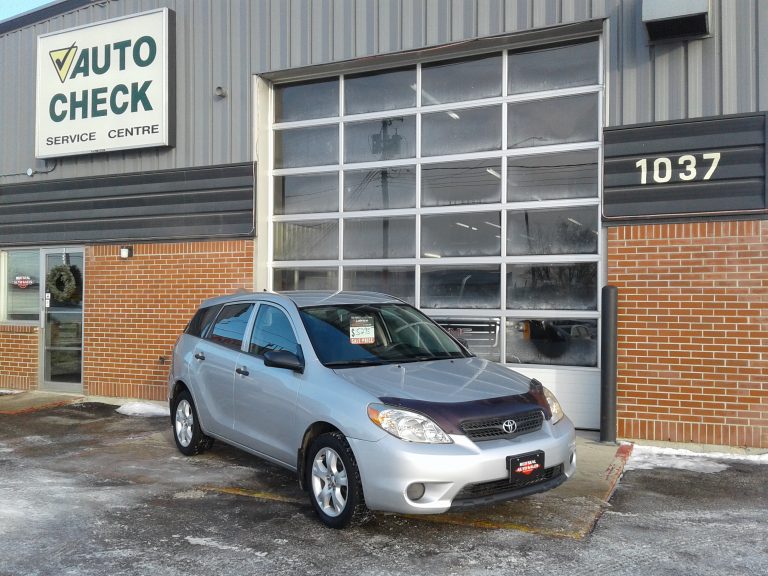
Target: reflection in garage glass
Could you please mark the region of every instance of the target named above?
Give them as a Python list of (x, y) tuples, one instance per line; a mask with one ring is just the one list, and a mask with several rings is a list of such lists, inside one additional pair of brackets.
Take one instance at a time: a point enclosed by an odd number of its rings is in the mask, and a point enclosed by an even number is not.
[(507, 347), (506, 354), (508, 363), (555, 365), (566, 365), (592, 367), (597, 366), (597, 320), (591, 319), (507, 319)]
[(597, 291), (596, 287), (597, 263), (581, 263), (575, 264), (528, 265), (526, 264), (507, 266), (507, 308), (512, 309), (532, 309), (597, 310)]

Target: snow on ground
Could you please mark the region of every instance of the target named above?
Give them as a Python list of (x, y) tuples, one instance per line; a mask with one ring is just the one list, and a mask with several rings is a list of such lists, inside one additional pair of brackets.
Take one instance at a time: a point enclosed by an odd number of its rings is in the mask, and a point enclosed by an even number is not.
[(147, 402), (128, 402), (115, 409), (118, 413), (129, 416), (152, 417), (169, 417), (169, 407), (158, 404)]
[(742, 461), (759, 464), (768, 464), (768, 454), (753, 455), (726, 453), (699, 453), (683, 449), (664, 448), (652, 446), (634, 445), (631, 455), (625, 466), (624, 471), (631, 470), (659, 468), (672, 468), (707, 473), (716, 473), (725, 470), (729, 467), (724, 461)]
[(22, 390), (2, 389), (0, 389), (0, 395), (5, 395), (18, 394), (20, 393), (24, 391)]

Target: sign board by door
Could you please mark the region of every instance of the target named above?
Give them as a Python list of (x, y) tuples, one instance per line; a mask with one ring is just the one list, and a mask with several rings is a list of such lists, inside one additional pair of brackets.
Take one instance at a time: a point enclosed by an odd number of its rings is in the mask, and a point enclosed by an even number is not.
[(36, 109), (36, 158), (47, 158), (149, 147), (173, 145), (174, 29), (174, 12), (163, 8), (38, 36), (37, 46)]

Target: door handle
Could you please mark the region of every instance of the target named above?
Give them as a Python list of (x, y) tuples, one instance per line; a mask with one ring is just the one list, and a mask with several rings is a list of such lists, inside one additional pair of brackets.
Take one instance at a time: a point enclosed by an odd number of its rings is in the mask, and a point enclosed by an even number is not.
[(236, 368), (235, 372), (243, 376), (248, 376), (249, 374), (249, 372), (246, 367), (242, 367), (244, 368)]
[(202, 353), (195, 353), (194, 356), (195, 359), (203, 361), (204, 359), (205, 361), (205, 355)]

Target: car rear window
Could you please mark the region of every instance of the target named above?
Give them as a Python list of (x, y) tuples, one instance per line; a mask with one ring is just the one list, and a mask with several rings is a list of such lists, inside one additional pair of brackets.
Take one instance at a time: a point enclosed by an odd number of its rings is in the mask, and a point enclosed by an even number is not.
[(221, 305), (214, 306), (204, 307), (199, 309), (189, 323), (186, 330), (186, 334), (198, 337), (203, 337), (211, 323), (212, 323), (221, 307)]

